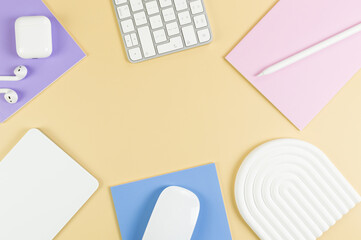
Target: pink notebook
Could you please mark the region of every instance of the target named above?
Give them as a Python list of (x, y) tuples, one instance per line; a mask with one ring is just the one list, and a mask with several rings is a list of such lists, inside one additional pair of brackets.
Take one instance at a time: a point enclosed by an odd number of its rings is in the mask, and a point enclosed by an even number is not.
[(361, 0), (281, 0), (234, 49), (230, 52), (226, 59), (300, 130), (306, 126), (361, 67), (361, 32), (355, 35), (275, 73), (257, 78), (256, 75), (266, 68), (292, 55), (318, 43), (355, 25), (361, 23)]

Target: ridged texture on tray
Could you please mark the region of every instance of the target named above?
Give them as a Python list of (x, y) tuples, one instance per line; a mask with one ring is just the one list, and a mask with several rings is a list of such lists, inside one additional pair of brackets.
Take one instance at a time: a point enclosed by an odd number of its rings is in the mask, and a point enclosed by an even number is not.
[(301, 240), (316, 239), (352, 208), (361, 200), (360, 196), (331, 162), (325, 154), (314, 146), (303, 141), (292, 139), (280, 139), (263, 144), (250, 153), (242, 164), (237, 175), (235, 190), (236, 201), (241, 214), (248, 224), (262, 240)]

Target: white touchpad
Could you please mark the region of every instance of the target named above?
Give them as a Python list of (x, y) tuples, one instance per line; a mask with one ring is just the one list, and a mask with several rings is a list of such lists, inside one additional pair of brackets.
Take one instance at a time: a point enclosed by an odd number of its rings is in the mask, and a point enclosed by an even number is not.
[(174, 186), (170, 186), (163, 190), (158, 199), (151, 216), (144, 234), (143, 240), (190, 240), (197, 221), (200, 208), (199, 198), (192, 192), (184, 188)]

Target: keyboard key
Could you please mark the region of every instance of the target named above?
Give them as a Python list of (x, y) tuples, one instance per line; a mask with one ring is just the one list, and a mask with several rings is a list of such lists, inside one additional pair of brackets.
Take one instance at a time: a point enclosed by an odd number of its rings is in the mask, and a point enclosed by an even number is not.
[(159, 12), (159, 9), (156, 1), (150, 1), (152, 2), (147, 2), (146, 4), (146, 8), (149, 15), (155, 14)]
[(157, 46), (157, 47), (159, 54), (161, 54), (172, 51), (183, 48), (183, 44), (182, 40), (180, 36), (176, 36), (178, 37), (171, 38), (170, 41), (170, 42), (160, 45)]
[(146, 26), (138, 28), (138, 31), (139, 37), (143, 51), (145, 57), (150, 57), (155, 55), (155, 51), (153, 41), (151, 35), (150, 30), (148, 26)]
[(166, 35), (164, 29), (161, 29), (153, 32), (154, 38), (156, 43), (160, 43), (165, 41), (167, 40)]
[(140, 13), (135, 13), (134, 16), (135, 22), (137, 26), (139, 26), (147, 23), (147, 19), (146, 17), (145, 12), (138, 12)]
[(180, 24), (180, 25), (184, 25), (190, 23), (191, 23), (191, 19), (190, 14), (188, 11), (185, 11), (180, 13), (179, 12), (178, 16)]
[(190, 6), (191, 8), (192, 14), (195, 14), (203, 12), (203, 6), (201, 0), (195, 0), (197, 1), (190, 2)]
[(157, 16), (150, 17), (149, 20), (151, 24), (152, 29), (154, 29), (159, 28), (163, 26), (163, 23), (160, 15), (155, 15)]
[(132, 47), (133, 46), (132, 41), (130, 35), (125, 35), (124, 37), (127, 47)]
[(174, 11), (172, 7), (170, 8), (165, 9), (162, 11), (165, 22), (166, 22), (170, 21), (175, 20), (176, 17)]
[(128, 33), (129, 32), (134, 31), (134, 27), (132, 19), (127, 19), (129, 20), (125, 20), (121, 22), (122, 29), (124, 33)]
[(124, 19), (125, 18), (130, 17), (130, 11), (128, 5), (125, 5), (121, 6), (117, 8), (118, 14), (120, 19)]
[(163, 8), (169, 6), (171, 6), (172, 3), (171, 0), (159, 0), (161, 8), (162, 7)]
[(133, 33), (130, 35), (132, 42), (133, 45), (138, 45), (138, 41), (137, 37), (135, 33)]
[(179, 28), (177, 23), (175, 22), (171, 22), (173, 23), (170, 23), (166, 25), (167, 31), (169, 36), (171, 36), (175, 35), (179, 33)]
[(186, 46), (189, 46), (197, 44), (197, 39), (195, 34), (194, 27), (191, 25), (182, 28), (182, 31)]
[(128, 50), (130, 59), (133, 59), (131, 60), (136, 61), (142, 59), (142, 57), (141, 52), (139, 47), (135, 47), (137, 48), (130, 49), (129, 52)]
[(197, 33), (199, 40), (202, 43), (210, 40), (210, 37), (211, 39), (210, 33), (208, 29), (202, 29), (203, 30), (199, 30)]
[(127, 0), (115, 0), (115, 4), (118, 5), (122, 4), (127, 2)]
[(143, 9), (143, 7), (142, 0), (130, 0), (130, 4), (133, 12), (138, 11)]
[(187, 9), (187, 4), (186, 0), (174, 0), (175, 6), (177, 11), (181, 11), (182, 10)]
[(194, 17), (194, 21), (196, 28), (201, 28), (207, 26), (207, 23), (206, 18), (204, 14), (200, 15)]

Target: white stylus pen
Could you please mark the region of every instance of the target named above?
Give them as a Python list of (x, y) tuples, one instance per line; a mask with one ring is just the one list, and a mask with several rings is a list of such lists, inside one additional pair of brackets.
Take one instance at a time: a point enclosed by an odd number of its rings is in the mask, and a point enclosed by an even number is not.
[(256, 76), (262, 76), (270, 74), (282, 69), (309, 56), (336, 43), (337, 43), (361, 31), (361, 23), (344, 31), (332, 37), (313, 46), (294, 55), (273, 65), (269, 67), (264, 70), (259, 74)]

